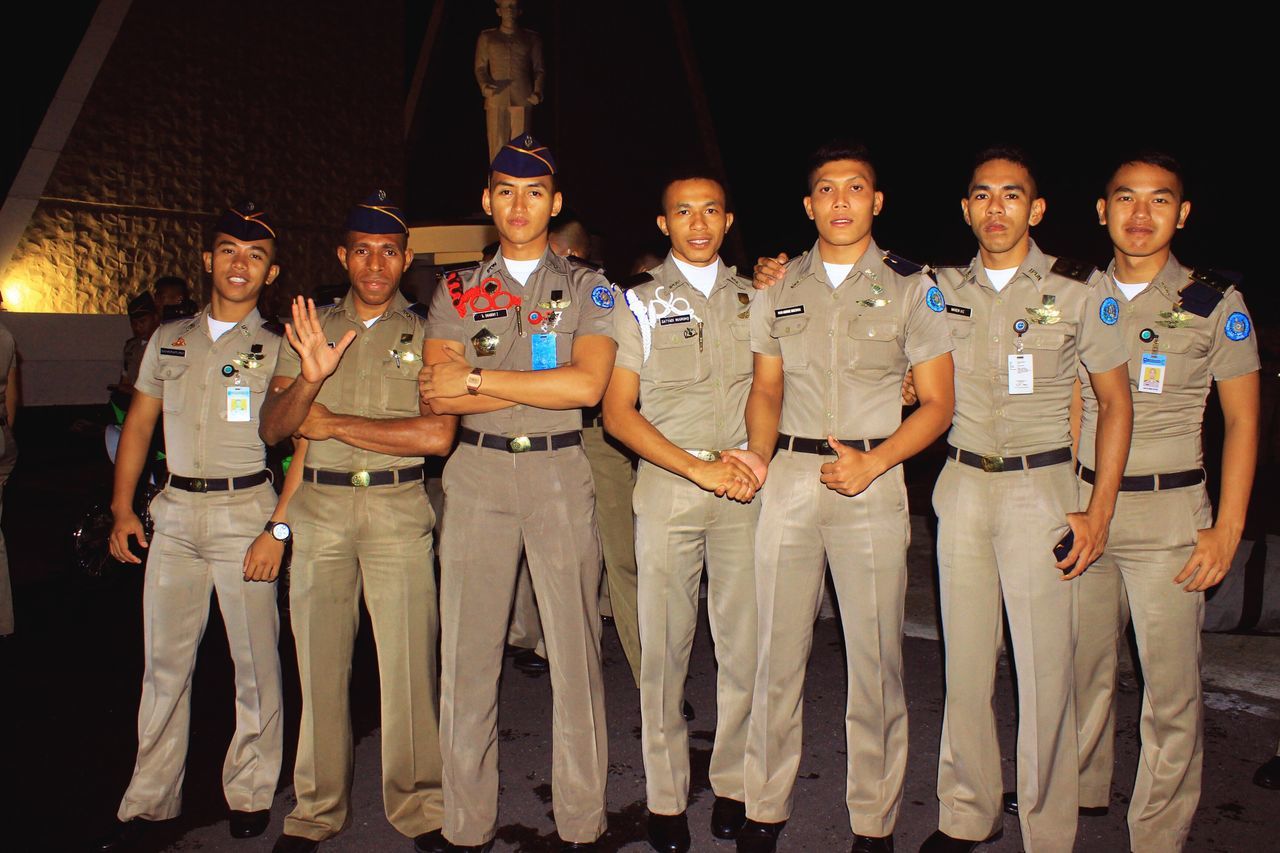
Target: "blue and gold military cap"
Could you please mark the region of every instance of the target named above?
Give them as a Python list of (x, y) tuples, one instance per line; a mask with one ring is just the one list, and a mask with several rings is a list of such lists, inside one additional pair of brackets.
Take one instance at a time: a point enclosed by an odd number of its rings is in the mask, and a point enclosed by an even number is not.
[(548, 148), (540, 143), (529, 134), (522, 134), (506, 144), (495, 157), (490, 168), (492, 172), (498, 172), (520, 178), (529, 178), (556, 174), (555, 160)]
[(214, 227), (215, 233), (222, 233), (242, 241), (271, 240), (276, 239), (276, 231), (268, 221), (266, 213), (259, 204), (251, 200), (245, 200), (224, 211)]
[(389, 201), (386, 191), (380, 189), (375, 191), (351, 208), (344, 225), (345, 230), (371, 234), (408, 234), (408, 229), (403, 212), (393, 202)]
[(156, 304), (152, 295), (150, 292), (144, 292), (129, 300), (127, 306), (127, 313), (130, 318), (145, 316), (156, 312)]

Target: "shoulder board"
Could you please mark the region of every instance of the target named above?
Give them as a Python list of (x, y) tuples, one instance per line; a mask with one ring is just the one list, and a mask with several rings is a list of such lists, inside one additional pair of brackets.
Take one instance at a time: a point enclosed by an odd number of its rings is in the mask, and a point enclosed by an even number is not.
[(284, 325), (274, 320), (264, 320), (262, 324), (263, 329), (277, 336), (283, 336), (285, 332)]
[(570, 267), (583, 268), (599, 273), (604, 274), (604, 266), (595, 261), (575, 256), (563, 256), (563, 260), (568, 263)]
[(1056, 259), (1050, 270), (1051, 273), (1075, 280), (1085, 284), (1089, 283), (1093, 274), (1096, 270), (1095, 266), (1086, 262), (1061, 257)]
[(890, 252), (886, 252), (882, 262), (897, 274), (904, 277), (920, 273), (924, 268), (923, 266)]
[(438, 268), (441, 275), (446, 275), (450, 273), (463, 273), (478, 269), (481, 265), (481, 261), (469, 261), (443, 265)]
[(654, 277), (648, 272), (643, 272), (630, 276), (616, 283), (617, 287), (623, 290), (629, 290), (635, 287), (654, 281)]
[(1179, 290), (1179, 297), (1183, 308), (1193, 314), (1203, 317), (1209, 317), (1235, 283), (1220, 273), (1211, 270), (1199, 271), (1191, 271), (1191, 281)]
[(407, 306), (407, 310), (413, 314), (424, 320), (426, 320), (428, 316), (428, 306), (420, 302), (416, 302)]

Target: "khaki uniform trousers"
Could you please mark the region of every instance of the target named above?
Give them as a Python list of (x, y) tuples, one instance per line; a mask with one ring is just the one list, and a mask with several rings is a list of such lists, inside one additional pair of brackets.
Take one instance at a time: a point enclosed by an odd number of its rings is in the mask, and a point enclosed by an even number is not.
[(756, 536), (758, 626), (757, 667), (745, 762), (748, 818), (767, 823), (789, 819), (802, 746), (803, 682), (823, 590), (825, 553), (840, 609), (848, 669), (846, 713), (847, 769), (846, 799), (854, 833), (881, 837), (892, 833), (901, 799), (908, 746), (907, 710), (902, 683), (902, 628), (906, 581), (906, 555), (910, 534), (905, 488), (901, 465), (880, 476), (864, 493), (847, 498), (821, 484), (819, 467), (833, 457), (779, 450), (770, 466)]
[[(597, 526), (605, 568), (605, 581), (600, 592), (600, 611), (614, 618), (615, 627), (636, 684), (640, 684), (640, 643), (637, 609), (637, 574), (632, 511), (632, 494), (636, 475), (630, 457), (618, 450), (599, 426), (583, 428), (583, 448), (591, 468), (594, 483)], [(547, 655), (533, 589), (526, 560), (521, 562), (507, 641), (510, 645), (534, 650), (541, 658)]]
[(591, 472), (581, 446), (516, 454), (463, 444), (451, 455), (444, 472), (445, 508), (441, 546), (441, 620), (442, 626), (441, 731), (446, 809), (444, 835), (455, 845), (483, 845), (495, 835), (498, 810), (497, 700), (504, 642), (522, 545), (525, 551), (545, 633), (553, 698), (552, 767), (553, 810), (560, 838), (584, 843), (596, 840), (606, 828), (607, 735), (601, 662), (599, 613), (600, 551), (596, 534)]
[(168, 487), (154, 499), (150, 508), (156, 526), (148, 551), (143, 597), (144, 672), (138, 722), (138, 753), (133, 775), (118, 810), (118, 819), (167, 820), (180, 814), (189, 733), (192, 671), (210, 612), (210, 594), (216, 592), (235, 672), (235, 730), (223, 765), (223, 787), (228, 806), (233, 810), (256, 811), (271, 808), (281, 766), (282, 744), (281, 672), (278, 651), (279, 622), (275, 583), (244, 582), (242, 560), (275, 506), (276, 496), (269, 483), (231, 492), (192, 493)]
[[(1128, 814), (1130, 849), (1137, 852), (1182, 850), (1200, 797), (1203, 756), (1203, 710), (1200, 679), (1200, 631), (1204, 614), (1204, 593), (1188, 593), (1172, 582), (1194, 550), (1199, 530), (1212, 525), (1212, 510), (1204, 485), (1151, 492), (1120, 492), (1105, 554), (1079, 579), (1080, 616), (1075, 658), (1075, 688), (1079, 733), (1081, 806), (1107, 806), (1114, 763), (1115, 698), (1117, 647), (1131, 612), (1145, 684), (1140, 721), (1141, 755)], [(1081, 506), (1086, 506), (1093, 487), (1081, 481)]]
[(1002, 774), (993, 701), (997, 663), (1002, 641), (1001, 601), (1007, 611), (1018, 681), (1017, 793), (1023, 846), (1027, 853), (1072, 850), (1076, 831), (1078, 804), (1075, 712), (1072, 694), (1072, 661), (1066, 650), (1073, 648), (1077, 584), (1063, 582), (1051, 551), (1069, 528), (1065, 517), (1077, 507), (1076, 480), (1069, 463), (993, 474), (948, 459), (936, 485), (932, 500), (938, 519), (940, 601), (946, 649), (946, 701), (939, 758), (940, 830), (953, 837), (978, 840), (992, 835), (1001, 825)]
[(486, 105), (485, 109), (487, 134), (490, 158), (491, 161), (506, 144), (529, 128), (532, 111), (532, 107), (499, 105), (492, 106)]
[[(15, 627), (11, 584), (6, 545), (0, 532), (0, 637), (14, 633)], [(16, 463), (17, 446), (10, 428), (6, 423), (0, 430), (0, 515), (2, 512), (4, 487)]]
[(760, 501), (744, 504), (713, 495), (688, 480), (641, 461), (634, 497), (642, 649), (641, 684), (642, 743), (649, 812), (671, 815), (682, 813), (687, 807), (690, 772), (687, 724), (681, 712), (689, 658), (696, 627), (704, 560), (708, 578), (708, 612), (718, 668), (716, 736), (710, 762), (710, 784), (716, 796), (745, 801), (744, 759), (756, 664), (756, 600), (753, 552)]
[(436, 650), (438, 623), (432, 540), (433, 515), (422, 481), (362, 488), (302, 483), (289, 507), (295, 540), (290, 581), (290, 608), (301, 682), (302, 709), (294, 779), (297, 805), (284, 822), (285, 833), (321, 841), (336, 834), (350, 824), (350, 786), (353, 768), (349, 691), (353, 646), (358, 627), (361, 596), (368, 610), (377, 651), (381, 701), (383, 799), (387, 819), (401, 834), (411, 837), (442, 827), (441, 764), (438, 739)]

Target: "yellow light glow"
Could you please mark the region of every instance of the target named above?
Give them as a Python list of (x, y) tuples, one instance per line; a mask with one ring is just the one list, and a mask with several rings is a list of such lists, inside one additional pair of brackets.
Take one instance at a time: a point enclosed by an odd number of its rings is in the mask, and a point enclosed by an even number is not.
[(25, 289), (21, 283), (16, 281), (11, 280), (4, 285), (0, 292), (3, 295), (4, 307), (10, 310), (21, 310), (23, 302), (24, 291)]

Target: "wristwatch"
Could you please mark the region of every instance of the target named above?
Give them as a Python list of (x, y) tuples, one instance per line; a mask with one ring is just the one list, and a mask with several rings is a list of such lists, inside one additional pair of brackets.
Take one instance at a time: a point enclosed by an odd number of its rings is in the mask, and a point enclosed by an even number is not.
[(482, 373), (481, 368), (474, 368), (465, 379), (467, 392), (473, 396), (478, 394), (482, 380)]
[(283, 543), (288, 543), (292, 537), (292, 532), (290, 526), (286, 523), (282, 521), (268, 521), (265, 526), (265, 531), (271, 534), (274, 539)]

